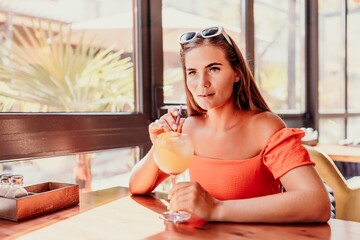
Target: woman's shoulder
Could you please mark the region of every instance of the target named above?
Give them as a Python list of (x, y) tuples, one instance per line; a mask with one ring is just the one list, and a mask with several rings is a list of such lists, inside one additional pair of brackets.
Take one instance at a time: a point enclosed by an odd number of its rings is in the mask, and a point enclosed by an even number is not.
[(286, 127), (285, 122), (276, 114), (272, 112), (266, 111), (267, 112), (262, 112), (254, 114), (251, 118), (250, 121), (250, 125), (251, 131), (255, 137), (256, 135), (258, 139), (261, 143), (259, 144), (263, 145), (277, 132), (282, 129)]
[(256, 124), (262, 124), (277, 128), (281, 128), (285, 127), (285, 124), (283, 120), (276, 114), (272, 112), (268, 111), (263, 111), (265, 112), (261, 112), (253, 114), (252, 119)]
[(187, 133), (195, 131), (193, 130), (200, 128), (198, 127), (204, 124), (204, 116), (202, 115), (196, 115), (194, 116), (189, 116), (186, 118), (182, 127), (182, 132)]

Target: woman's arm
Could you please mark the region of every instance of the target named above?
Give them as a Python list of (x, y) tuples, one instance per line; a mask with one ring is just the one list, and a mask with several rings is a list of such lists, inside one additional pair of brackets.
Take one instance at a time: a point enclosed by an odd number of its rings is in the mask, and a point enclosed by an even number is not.
[(300, 222), (326, 222), (330, 216), (330, 203), (328, 195), (324, 186), (320, 178), (312, 166), (301, 166), (290, 171), (281, 177), (281, 181), (287, 192), (271, 195), (248, 199), (222, 201), (212, 198), (198, 183), (179, 183), (170, 193), (171, 200), (170, 207), (171, 211), (185, 210), (190, 211), (198, 217), (202, 218), (208, 221), (249, 222), (283, 223)]
[(257, 198), (235, 201), (229, 201), (219, 202), (214, 211), (212, 216), (213, 220), (218, 221), (255, 222), (324, 222), (328, 220), (330, 216), (330, 203), (328, 195), (324, 186), (321, 180), (312, 166), (303, 166), (290, 171), (280, 179), (287, 192)]
[(150, 193), (164, 180), (169, 176), (164, 173), (159, 169), (154, 161), (153, 156), (153, 147), (144, 158), (139, 161), (132, 170), (130, 179), (129, 184), (129, 190), (131, 194), (145, 194)]
[[(157, 166), (154, 160), (153, 155), (153, 146), (145, 157), (138, 162), (134, 167), (131, 172), (129, 184), (129, 190), (131, 194), (145, 194), (150, 193), (164, 180), (169, 176), (161, 171)], [(164, 132), (175, 131), (181, 132), (183, 123), (184, 123), (184, 118), (181, 119), (178, 127), (175, 123), (176, 118), (179, 113), (177, 109), (172, 108), (159, 119), (149, 125), (149, 133), (152, 143), (154, 143), (156, 136)]]

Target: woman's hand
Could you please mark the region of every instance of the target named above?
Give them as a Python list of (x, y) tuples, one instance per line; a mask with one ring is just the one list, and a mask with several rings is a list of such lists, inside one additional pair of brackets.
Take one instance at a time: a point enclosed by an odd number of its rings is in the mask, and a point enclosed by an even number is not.
[(182, 210), (189, 212), (199, 218), (209, 221), (213, 220), (212, 218), (212, 214), (216, 206), (221, 202), (216, 199), (203, 189), (201, 185), (196, 182), (181, 182), (176, 184), (172, 189), (169, 194), (170, 203), (169, 208), (170, 211), (174, 212)]
[(179, 114), (179, 110), (175, 108), (169, 108), (167, 113), (160, 117), (160, 118), (153, 122), (149, 125), (149, 134), (152, 142), (153, 144), (156, 137), (156, 136), (164, 132), (168, 132), (173, 131), (181, 132), (182, 126), (184, 122), (185, 118), (180, 118), (180, 121), (178, 126), (176, 123), (177, 117)]

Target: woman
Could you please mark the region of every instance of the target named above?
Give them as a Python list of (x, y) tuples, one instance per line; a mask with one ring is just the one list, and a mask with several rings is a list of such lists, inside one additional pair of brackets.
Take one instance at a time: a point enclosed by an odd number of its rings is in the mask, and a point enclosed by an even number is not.
[[(326, 222), (330, 215), (330, 204), (328, 195), (321, 180), (315, 170), (307, 152), (301, 144), (302, 130), (286, 128), (285, 124), (276, 114), (272, 113), (258, 90), (250, 70), (236, 44), (226, 33), (222, 27), (212, 27), (198, 33), (192, 32), (183, 34), (180, 38), (181, 52), (180, 52), (186, 88), (188, 117), (180, 122), (179, 128), (175, 123), (179, 111), (172, 109), (159, 119), (149, 125), (149, 132), (151, 140), (164, 131), (176, 131), (187, 133), (192, 139), (195, 150), (195, 156), (189, 168), (190, 182), (177, 183), (169, 193), (171, 211), (185, 210), (207, 221), (252, 222)], [(129, 188), (132, 194), (148, 194), (168, 176), (157, 167), (153, 159), (152, 149), (134, 168), (130, 181)]]

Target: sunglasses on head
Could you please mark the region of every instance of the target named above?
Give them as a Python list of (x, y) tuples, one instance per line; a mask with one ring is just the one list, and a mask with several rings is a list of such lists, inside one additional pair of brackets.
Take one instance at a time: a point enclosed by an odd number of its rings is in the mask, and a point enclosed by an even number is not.
[(224, 37), (231, 46), (233, 46), (229, 37), (222, 26), (216, 26), (214, 27), (206, 28), (199, 32), (187, 32), (180, 35), (179, 39), (179, 43), (182, 44), (193, 41), (197, 36), (201, 36), (203, 38), (210, 38), (215, 37), (221, 35), (225, 36)]

